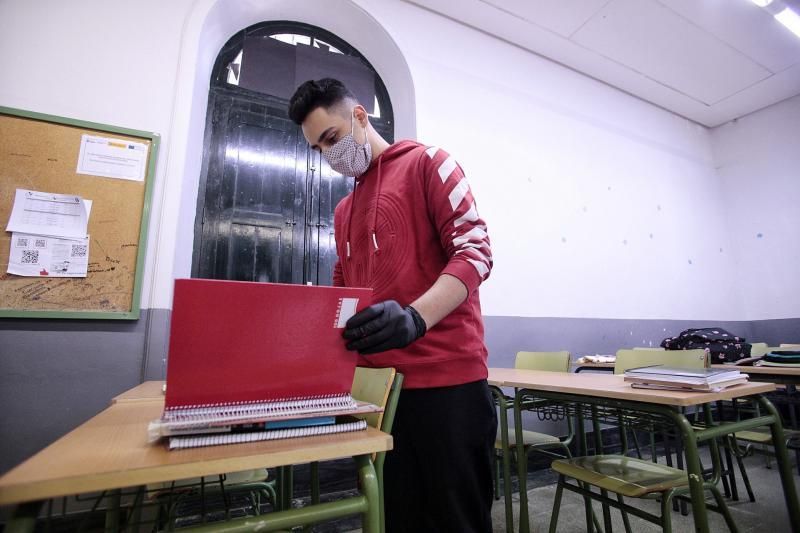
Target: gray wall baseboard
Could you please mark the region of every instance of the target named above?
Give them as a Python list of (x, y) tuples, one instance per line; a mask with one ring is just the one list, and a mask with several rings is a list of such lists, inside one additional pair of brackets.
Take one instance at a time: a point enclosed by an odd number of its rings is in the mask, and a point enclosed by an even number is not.
[[(165, 379), (170, 310), (149, 309), (136, 321), (0, 319), (0, 404), (3, 408), (0, 418), (0, 472), (6, 471), (107, 407), (111, 398), (143, 381)], [(485, 322), (490, 367), (513, 367), (516, 352), (522, 350), (568, 350), (574, 355), (611, 353), (622, 347), (658, 345), (662, 339), (690, 327), (720, 326), (749, 340), (776, 344), (780, 342), (800, 342), (800, 318), (775, 320), (727, 322), (714, 321), (640, 320), (561, 318), (539, 318), (487, 316)], [(525, 424), (545, 431), (549, 426), (529, 416)]]

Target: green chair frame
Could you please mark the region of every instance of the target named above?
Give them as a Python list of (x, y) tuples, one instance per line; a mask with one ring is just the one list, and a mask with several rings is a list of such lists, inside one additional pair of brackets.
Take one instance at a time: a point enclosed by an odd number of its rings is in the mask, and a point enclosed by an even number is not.
[[(364, 415), (368, 424), (386, 433), (391, 433), (404, 378), (402, 373), (396, 372), (394, 368), (373, 368), (357, 367), (353, 386), (351, 393), (354, 399), (369, 402), (383, 407), (383, 412)], [(373, 461), (379, 486), (381, 525), (385, 530), (383, 470), (386, 452), (373, 453)], [(311, 503), (315, 504), (320, 502), (319, 474), (319, 464), (315, 461), (311, 465)]]
[[(658, 465), (654, 460), (650, 462), (624, 455), (596, 455), (555, 460), (551, 466), (559, 475), (550, 527), (551, 533), (555, 532), (563, 490), (567, 489), (583, 496), (586, 503), (587, 531), (592, 531), (593, 514), (589, 499), (599, 500), (603, 505), (605, 517), (608, 505), (620, 510), (626, 531), (630, 533), (629, 513), (661, 526), (664, 532), (671, 532), (671, 516), (669, 508), (675, 498), (686, 494), (689, 490), (685, 471), (666, 465)], [(702, 368), (708, 365), (708, 357), (705, 350), (683, 350), (675, 351), (624, 349), (618, 351), (614, 370), (617, 375), (630, 368), (658, 364), (691, 368)], [(639, 509), (624, 502), (624, 497), (661, 499), (661, 514), (657, 516)], [(731, 531), (736, 530), (721, 494), (716, 486), (716, 479), (712, 479), (706, 486), (716, 500), (716, 506), (710, 508), (722, 513)], [(623, 454), (627, 452), (624, 426), (626, 421), (622, 417), (619, 421), (623, 444)], [(714, 472), (718, 472), (719, 455), (718, 448), (714, 443), (712, 456), (715, 465)], [(705, 423), (712, 424), (710, 407), (704, 406)], [(591, 491), (589, 485), (600, 488), (600, 495)], [(579, 482), (575, 486), (566, 481), (567, 476)], [(616, 501), (608, 496), (609, 491), (617, 495)], [(651, 430), (651, 447), (655, 447), (653, 434)]]
[[(500, 477), (501, 459), (503, 464), (503, 479), (506, 486), (510, 483), (510, 470), (508, 457), (514, 457), (518, 455), (510, 452), (517, 446), (515, 429), (508, 426), (507, 410), (513, 409), (513, 398), (504, 395), (498, 387), (492, 387), (499, 410), (499, 423), (495, 446), (494, 492), (496, 501), (500, 499), (499, 481)], [(532, 452), (540, 453), (554, 458), (571, 457), (570, 446), (575, 437), (573, 421), (571, 417), (567, 417), (568, 432), (566, 436), (560, 437), (523, 429), (523, 445), (526, 455)], [(514, 369), (522, 369), (555, 372), (569, 372), (571, 353), (563, 351), (521, 351), (516, 354)], [(513, 514), (512, 503), (506, 489), (505, 508), (507, 533), (513, 533)], [(504, 444), (502, 436), (502, 428), (507, 428), (506, 436), (509, 440)], [(552, 449), (559, 449), (561, 453), (554, 453)]]

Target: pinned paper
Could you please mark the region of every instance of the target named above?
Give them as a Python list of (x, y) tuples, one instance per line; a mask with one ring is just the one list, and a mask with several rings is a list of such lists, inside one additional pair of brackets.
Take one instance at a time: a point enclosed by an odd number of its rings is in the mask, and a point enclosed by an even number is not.
[(89, 249), (89, 237), (75, 240), (14, 232), (12, 236), (8, 267), (7, 272), (16, 275), (34, 277), (87, 277)]
[(81, 239), (86, 238), (91, 202), (76, 195), (59, 194), (21, 189), (16, 189), (14, 204), (7, 226), (6, 231), (74, 239)]
[(82, 134), (77, 169), (77, 173), (82, 174), (138, 181), (143, 181), (145, 176), (148, 148), (146, 144), (127, 140), (96, 136)]

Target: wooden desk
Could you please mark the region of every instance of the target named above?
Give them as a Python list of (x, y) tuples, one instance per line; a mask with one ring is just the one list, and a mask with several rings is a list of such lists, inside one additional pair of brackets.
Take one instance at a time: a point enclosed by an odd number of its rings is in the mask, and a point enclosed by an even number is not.
[(711, 368), (719, 368), (731, 370), (738, 370), (749, 375), (752, 381), (763, 381), (782, 384), (800, 384), (800, 367), (751, 366), (739, 366), (731, 364), (712, 364)]
[(165, 381), (146, 381), (135, 387), (112, 398), (111, 405), (120, 402), (163, 400), (165, 395), (164, 392)]
[[(16, 504), (75, 494), (144, 485), (153, 483), (253, 469), (323, 461), (353, 456), (358, 466), (362, 494), (346, 501), (320, 504), (319, 509), (328, 518), (363, 513), (365, 529), (380, 531), (379, 491), (370, 454), (391, 450), (392, 437), (373, 428), (358, 432), (171, 451), (162, 444), (147, 443), (147, 424), (160, 416), (163, 409), (163, 401), (119, 401), (7, 473), (0, 478), (0, 505)], [(271, 531), (273, 526), (285, 529), (297, 517), (299, 526), (315, 521), (301, 515), (314, 511), (314, 506), (272, 513), (249, 519), (263, 521), (265, 531)]]
[[(686, 467), (691, 494), (695, 529), (700, 532), (709, 532), (705, 503), (703, 477), (697, 449), (698, 444), (737, 431), (769, 425), (775, 444), (775, 452), (792, 529), (800, 532), (800, 514), (793, 476), (787, 454), (780, 417), (774, 407), (762, 394), (775, 390), (774, 384), (753, 382), (736, 386), (717, 393), (709, 393), (634, 389), (618, 375), (561, 373), (505, 369), (490, 369), (490, 384), (517, 388), (514, 404), (515, 429), (517, 441), (522, 442), (521, 401), (525, 397), (551, 400), (567, 404), (579, 404), (602, 408), (619, 409), (659, 416), (671, 421), (682, 436), (686, 458)], [(703, 430), (695, 430), (681, 411), (681, 407), (700, 405), (746, 396), (753, 397), (761, 406), (766, 415), (743, 421), (722, 423)], [(529, 532), (526, 486), (527, 462), (524, 450), (518, 447), (518, 460), (520, 491), (520, 532)], [(718, 451), (713, 461), (718, 465)]]

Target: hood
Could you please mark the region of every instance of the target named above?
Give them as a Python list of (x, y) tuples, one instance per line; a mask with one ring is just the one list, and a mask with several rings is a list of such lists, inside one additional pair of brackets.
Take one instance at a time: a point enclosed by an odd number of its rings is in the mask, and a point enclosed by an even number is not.
[(392, 144), (377, 157), (373, 159), (366, 172), (355, 179), (356, 183), (360, 182), (372, 174), (377, 169), (380, 176), (380, 167), (381, 163), (389, 161), (405, 154), (417, 147), (421, 146), (421, 144), (411, 140), (403, 140)]

